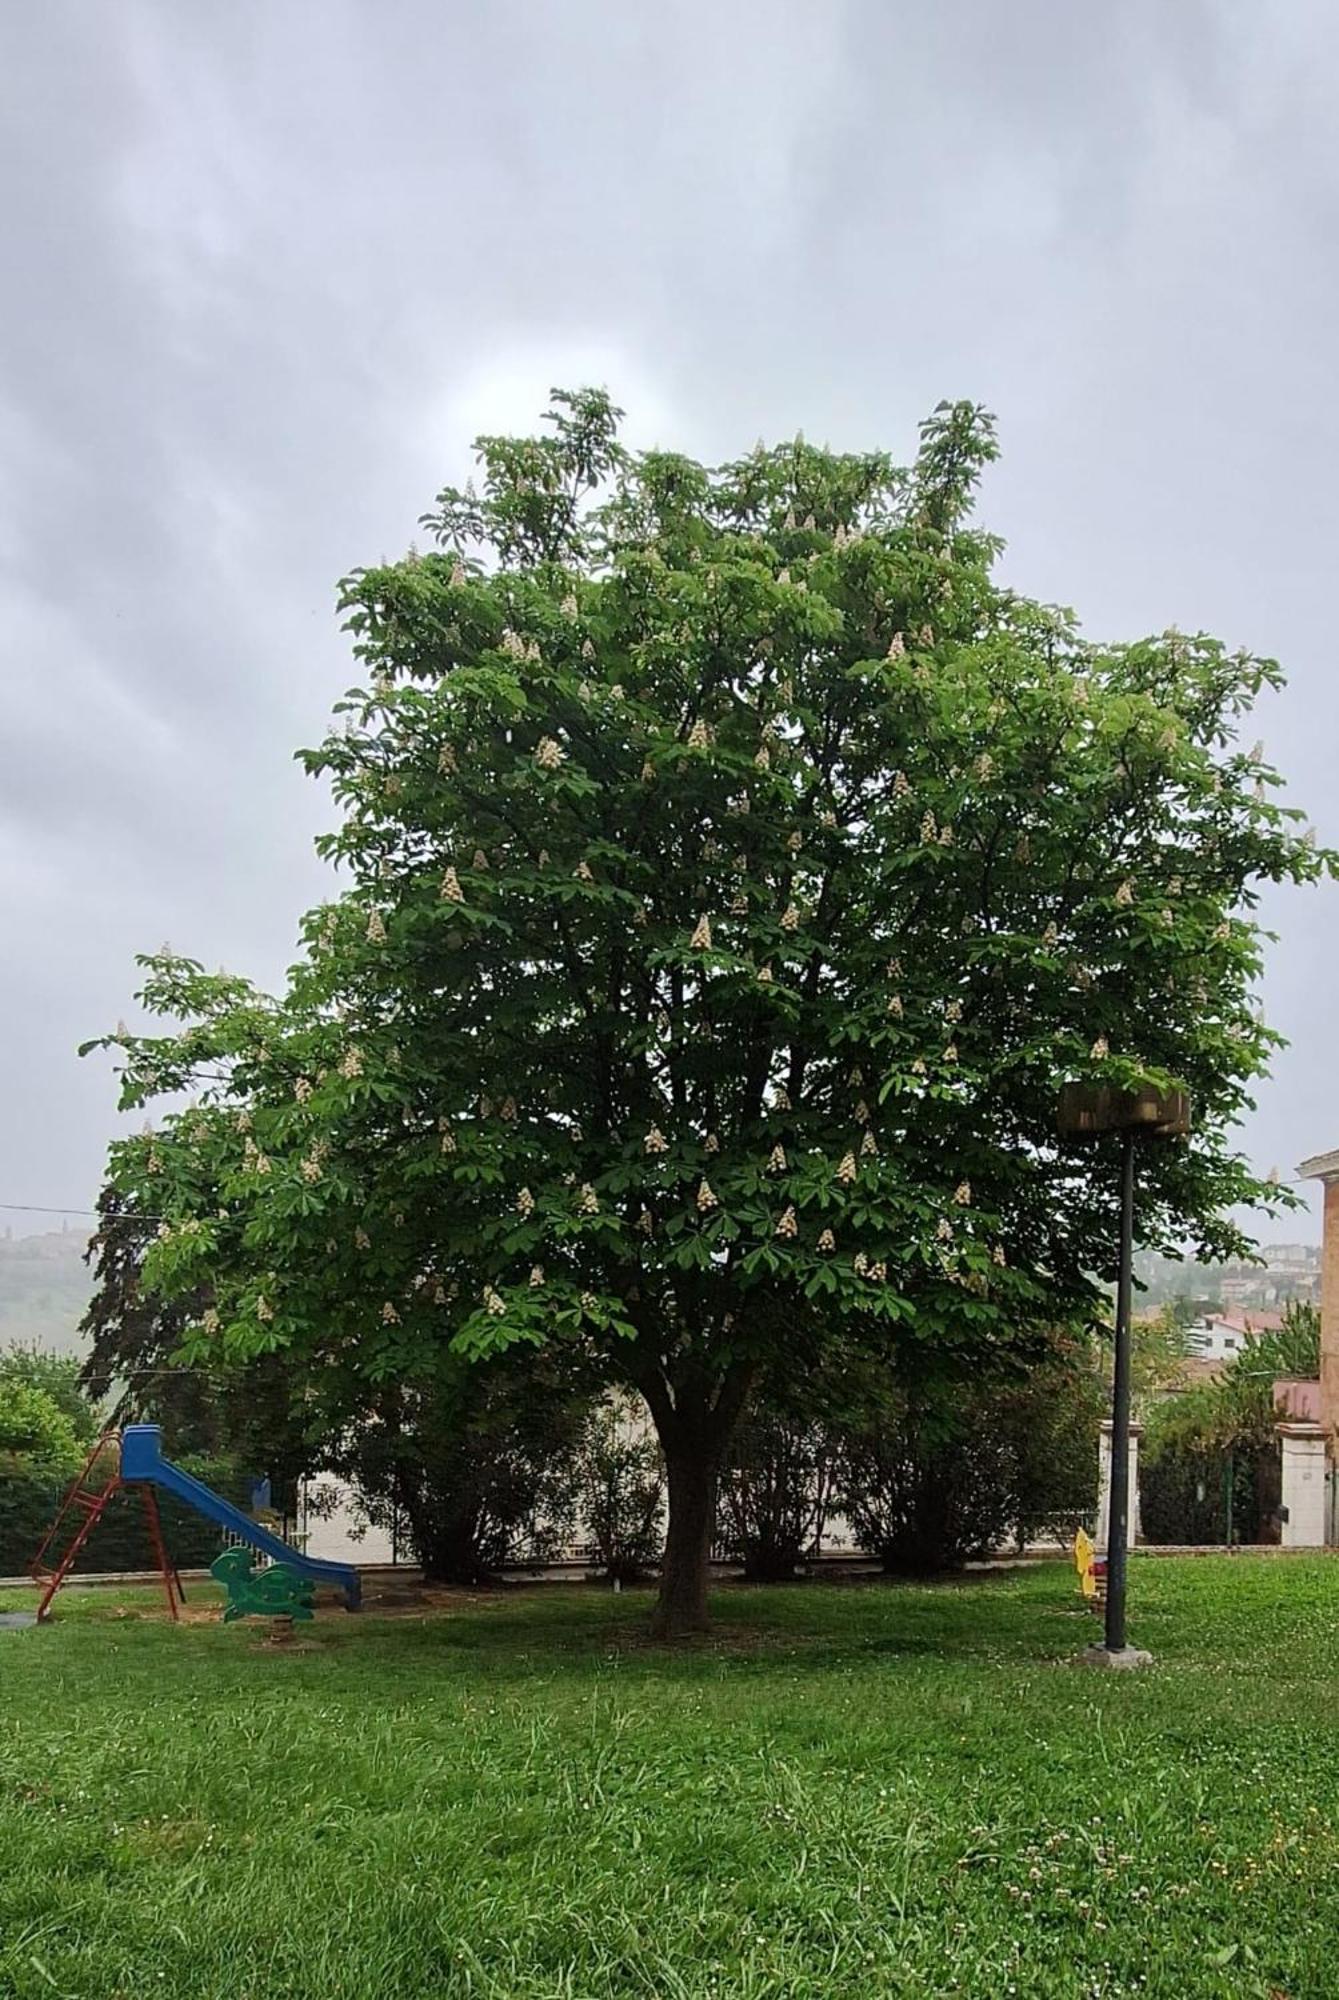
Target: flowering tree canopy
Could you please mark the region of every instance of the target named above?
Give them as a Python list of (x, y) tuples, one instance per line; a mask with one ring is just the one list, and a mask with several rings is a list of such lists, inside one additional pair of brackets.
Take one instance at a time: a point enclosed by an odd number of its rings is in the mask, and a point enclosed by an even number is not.
[(416, 1373), (435, 1352), (579, 1342), (644, 1394), (667, 1454), (672, 1518), (659, 1614), (664, 1630), (701, 1622), (714, 1473), (759, 1364), (790, 1354), (798, 1371), (835, 1327), (879, 1347), (918, 1341), (974, 1357), (1024, 1346), (1038, 1329), (1092, 1310), (1115, 1237), (1112, 1159), (1056, 1137), (1056, 1091), (1065, 1079), (1189, 1089), (1195, 1135), (1147, 1157), (1140, 1206), (1145, 1239), (1227, 1255), (1243, 1247), (1231, 1208), (1283, 1199), (1233, 1152), (1230, 1134), (1275, 1041), (1251, 1002), (1261, 957), (1256, 885), (1334, 869), (1277, 798), (1277, 775), (1234, 732), (1275, 664), (1176, 632), (1115, 647), (1084, 640), (1069, 615), (1006, 591), (991, 575), (999, 543), (969, 520), (975, 483), (996, 449), (990, 419), (967, 403), (936, 410), (912, 468), (789, 442), (713, 471), (670, 453), (627, 453), (606, 396), (557, 394), (544, 437), (480, 440), (481, 489), (446, 490), (425, 522), (436, 548), (349, 578), (342, 601), (367, 679), (307, 768), (331, 778), (343, 820), (322, 845), (350, 886), (304, 921), (302, 954), (280, 999), (172, 954), (147, 959), (146, 1006), (182, 1025), (166, 1038), (118, 1033), (127, 1104), (194, 1090), (197, 1102), (115, 1149), (113, 1174), (130, 1200), (165, 1219), (146, 1277), (169, 1291), (210, 1291), (189, 1352), (288, 1350), (322, 1393)]

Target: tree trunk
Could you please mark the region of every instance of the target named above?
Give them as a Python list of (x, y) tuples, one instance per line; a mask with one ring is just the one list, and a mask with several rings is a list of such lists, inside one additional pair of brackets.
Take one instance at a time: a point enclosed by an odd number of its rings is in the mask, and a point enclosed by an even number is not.
[(734, 1362), (714, 1381), (705, 1369), (685, 1370), (675, 1382), (658, 1354), (632, 1376), (651, 1413), (665, 1460), (668, 1495), (668, 1521), (658, 1600), (650, 1623), (653, 1638), (672, 1639), (708, 1630), (707, 1590), (709, 1561), (715, 1526), (718, 1475), (731, 1437), (740, 1418), (756, 1371), (750, 1363)]
[(652, 1636), (659, 1638), (676, 1638), (708, 1630), (707, 1590), (709, 1560), (714, 1528), (718, 1462), (709, 1449), (684, 1449), (666, 1454), (669, 1512), (659, 1596), (652, 1620)]

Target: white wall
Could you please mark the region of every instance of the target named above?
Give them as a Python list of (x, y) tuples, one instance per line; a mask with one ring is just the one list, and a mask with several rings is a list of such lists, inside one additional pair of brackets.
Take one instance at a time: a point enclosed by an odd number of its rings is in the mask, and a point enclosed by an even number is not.
[[(326, 1474), (302, 1483), (299, 1501), (299, 1533), (306, 1553), (318, 1559), (363, 1564), (389, 1564), (394, 1559), (391, 1535), (376, 1527), (368, 1527), (359, 1534), (361, 1518), (355, 1507), (351, 1490), (347, 1484)], [(310, 1511), (309, 1502), (318, 1494), (322, 1496), (321, 1512)], [(328, 1511), (323, 1501), (332, 1494), (336, 1497), (333, 1511)]]

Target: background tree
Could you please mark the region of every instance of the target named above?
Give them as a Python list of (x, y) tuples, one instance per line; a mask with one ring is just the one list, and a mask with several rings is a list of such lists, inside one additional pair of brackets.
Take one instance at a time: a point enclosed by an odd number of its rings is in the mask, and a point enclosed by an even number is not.
[(201, 1102), (114, 1151), (113, 1181), (144, 1209), (170, 1218), (146, 1257), (146, 1281), (174, 1297), (213, 1296), (186, 1338), (193, 1359), (285, 1351), (313, 1395), (429, 1373), (435, 1356), (576, 1345), (644, 1395), (666, 1456), (670, 1516), (657, 1621), (663, 1633), (702, 1626), (717, 1473), (758, 1371), (804, 1339), (992, 1357), (1094, 1308), (1116, 1214), (1110, 1159), (1056, 1140), (1052, 1108), (1062, 1078), (1186, 1086), (1197, 1107), (1194, 1139), (1145, 1160), (1140, 1212), (1146, 1240), (1228, 1255), (1245, 1247), (1231, 1207), (1288, 1198), (1255, 1179), (1229, 1137), (1275, 1038), (1255, 1017), (1256, 883), (1334, 865), (1302, 840), (1262, 754), (1235, 747), (1237, 721), (1277, 667), (1202, 636), (1091, 644), (1066, 614), (1003, 589), (990, 574), (999, 543), (968, 520), (975, 484), (996, 450), (991, 420), (969, 403), (940, 406), (908, 471), (878, 452), (838, 455), (795, 441), (711, 471), (669, 452), (626, 453), (606, 396), (556, 395), (545, 437), (480, 440), (481, 489), (447, 489), (426, 522), (438, 551), (354, 574), (342, 600), (369, 682), (343, 704), (343, 724), (305, 763), (332, 781), (343, 821), (322, 845), (352, 885), (305, 922), (302, 955), (281, 999), (172, 955), (148, 960), (144, 1004), (174, 1024), (166, 1037), (121, 1036), (127, 1106), (194, 1089)]
[(1141, 1421), (1172, 1389), (1184, 1385), (1185, 1363), (1190, 1353), (1187, 1329), (1190, 1323), (1183, 1305), (1178, 1301), (1167, 1304), (1154, 1313), (1138, 1317), (1132, 1325), (1131, 1358), (1132, 1408)]
[(1280, 1327), (1255, 1334), (1240, 1351), (1228, 1358), (1218, 1376), (1160, 1403), (1150, 1417), (1150, 1440), (1163, 1444), (1194, 1438), (1214, 1447), (1274, 1445), (1277, 1416), (1273, 1383), (1281, 1378), (1317, 1379), (1319, 1374), (1320, 1315), (1317, 1306), (1295, 1300), (1285, 1309)]
[(99, 1224), (86, 1253), (94, 1268), (95, 1287), (79, 1329), (91, 1343), (78, 1378), (80, 1400), (103, 1406), (111, 1423), (152, 1422), (162, 1425), (168, 1454), (233, 1460), (249, 1476), (270, 1478), (275, 1506), (288, 1513), (295, 1511), (297, 1482), (305, 1473), (319, 1468), (330, 1427), (323, 1419), (313, 1421), (308, 1383), (285, 1356), (273, 1353), (241, 1354), (218, 1348), (183, 1365), (181, 1350), (189, 1328), (208, 1310), (212, 1294), (207, 1281), (171, 1298), (143, 1283), (145, 1253), (159, 1238), (160, 1218), (140, 1212), (115, 1186), (107, 1186), (99, 1196)]
[(94, 1288), (78, 1331), (90, 1342), (81, 1377), (84, 1393), (99, 1403), (107, 1403), (112, 1421), (151, 1421), (163, 1424), (169, 1449), (219, 1450), (222, 1444), (223, 1404), (210, 1385), (210, 1362), (190, 1369), (178, 1366), (178, 1356), (188, 1328), (209, 1304), (207, 1287), (170, 1299), (142, 1284), (144, 1256), (159, 1229), (156, 1216), (143, 1217), (116, 1186), (105, 1186), (98, 1200), (99, 1225), (84, 1255), (93, 1268)]

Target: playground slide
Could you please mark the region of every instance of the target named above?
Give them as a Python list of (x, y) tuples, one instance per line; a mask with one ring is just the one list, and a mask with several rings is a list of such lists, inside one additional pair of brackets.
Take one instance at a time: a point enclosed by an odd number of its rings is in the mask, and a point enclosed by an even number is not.
[(120, 1476), (124, 1483), (150, 1482), (173, 1494), (197, 1512), (238, 1536), (274, 1561), (318, 1583), (333, 1584), (343, 1591), (348, 1610), (360, 1608), (361, 1582), (357, 1570), (350, 1565), (309, 1557), (290, 1546), (199, 1480), (161, 1455), (161, 1428), (155, 1424), (126, 1425), (121, 1434)]

